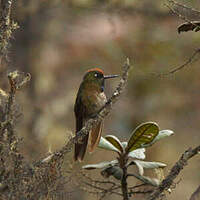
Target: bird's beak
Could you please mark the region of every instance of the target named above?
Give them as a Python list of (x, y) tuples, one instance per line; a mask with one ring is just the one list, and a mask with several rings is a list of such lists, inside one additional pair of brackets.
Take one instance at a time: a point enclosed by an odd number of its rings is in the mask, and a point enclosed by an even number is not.
[(107, 79), (119, 77), (119, 75), (106, 75), (105, 74), (104, 79)]

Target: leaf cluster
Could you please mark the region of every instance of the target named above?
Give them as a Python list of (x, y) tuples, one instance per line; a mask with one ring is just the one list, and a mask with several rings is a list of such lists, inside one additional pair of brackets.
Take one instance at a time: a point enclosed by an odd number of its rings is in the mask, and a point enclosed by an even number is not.
[[(156, 142), (161, 139), (165, 138), (165, 137), (173, 135), (173, 131), (169, 130), (159, 130), (158, 125), (154, 122), (147, 122), (140, 125), (132, 132), (131, 136), (127, 142), (121, 142), (116, 136), (112, 135), (106, 135), (105, 137), (101, 137), (100, 143), (99, 143), (98, 147), (104, 149), (108, 151), (113, 151), (117, 153), (117, 159), (110, 161), (106, 161), (96, 164), (92, 164), (83, 166), (83, 169), (91, 170), (94, 169), (101, 169), (101, 175), (107, 178), (110, 176), (112, 176), (118, 180), (121, 180), (123, 176), (123, 167), (129, 167), (135, 165), (138, 169), (138, 174), (130, 175), (135, 177), (143, 182), (154, 186), (158, 186), (162, 180), (156, 179), (152, 179), (148, 177), (144, 176), (144, 169), (154, 169), (163, 168), (167, 166), (166, 164), (159, 162), (155, 162), (141, 161), (146, 158), (145, 154), (146, 148), (152, 146)], [(124, 161), (125, 163), (121, 162)]]

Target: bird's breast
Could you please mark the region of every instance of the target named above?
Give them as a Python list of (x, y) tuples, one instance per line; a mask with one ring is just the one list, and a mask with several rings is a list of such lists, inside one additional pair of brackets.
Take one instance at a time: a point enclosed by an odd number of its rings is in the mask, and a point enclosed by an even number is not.
[(89, 115), (93, 115), (97, 113), (105, 104), (107, 101), (106, 97), (104, 92), (98, 93), (100, 92), (93, 91), (89, 91), (91, 92), (86, 92), (84, 96), (82, 97), (82, 101), (85, 106), (87, 114)]

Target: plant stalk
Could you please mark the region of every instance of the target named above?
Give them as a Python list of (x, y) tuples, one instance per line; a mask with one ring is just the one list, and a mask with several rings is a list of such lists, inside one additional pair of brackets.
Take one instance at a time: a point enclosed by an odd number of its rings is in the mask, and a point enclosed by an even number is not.
[(128, 193), (127, 178), (127, 160), (128, 162), (127, 156), (126, 154), (122, 154), (119, 159), (120, 166), (123, 172), (123, 175), (121, 181), (121, 188), (123, 196), (123, 200), (129, 200)]
[(123, 176), (121, 180), (121, 187), (123, 195), (123, 199), (126, 200), (130, 199), (129, 198), (128, 195), (127, 180), (127, 168), (128, 167), (124, 166), (123, 171)]

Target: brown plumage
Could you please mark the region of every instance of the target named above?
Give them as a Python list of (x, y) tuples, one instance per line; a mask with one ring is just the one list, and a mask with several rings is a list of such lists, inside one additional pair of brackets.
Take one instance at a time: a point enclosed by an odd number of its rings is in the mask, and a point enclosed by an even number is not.
[[(88, 71), (87, 72), (84, 77), (79, 89), (76, 100), (75, 104), (74, 109), (76, 120), (76, 133), (81, 130), (87, 121), (89, 119), (97, 114), (100, 109), (104, 106), (107, 101), (106, 96), (104, 92), (104, 85), (105, 79), (117, 77), (116, 75), (106, 76), (104, 76), (103, 72), (101, 69), (95, 68)], [(84, 157), (88, 144), (88, 140), (89, 142), (89, 152), (93, 152), (96, 146), (98, 145), (101, 135), (103, 123), (101, 121), (97, 126), (92, 128), (87, 136), (83, 138), (81, 142), (75, 144), (75, 151), (74, 158), (75, 162), (77, 160), (82, 161)]]

